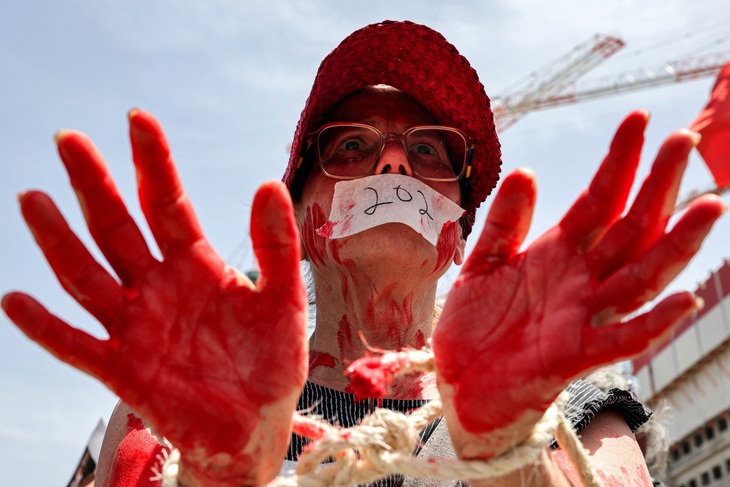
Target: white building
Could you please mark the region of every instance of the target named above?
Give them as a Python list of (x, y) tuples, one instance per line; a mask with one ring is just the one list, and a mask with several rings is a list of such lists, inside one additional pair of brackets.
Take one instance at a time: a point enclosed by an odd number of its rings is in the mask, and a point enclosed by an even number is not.
[(633, 361), (634, 372), (638, 378), (640, 399), (650, 407), (664, 398), (674, 410), (669, 427), (671, 445), (667, 481), (668, 485), (676, 487), (730, 486), (730, 345), (730, 261), (726, 260), (695, 292), (705, 301), (704, 308), (682, 323), (671, 340), (651, 352)]

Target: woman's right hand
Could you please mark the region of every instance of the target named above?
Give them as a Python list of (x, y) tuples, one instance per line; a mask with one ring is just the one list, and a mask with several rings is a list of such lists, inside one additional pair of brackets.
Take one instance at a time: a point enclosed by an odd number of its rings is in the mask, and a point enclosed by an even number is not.
[(624, 212), (639, 162), (649, 113), (638, 111), (628, 116), (618, 129), (608, 153), (589, 187), (582, 193), (561, 221), (521, 251), (521, 246), (529, 228), (536, 199), (536, 183), (532, 171), (517, 170), (505, 179), (491, 206), (484, 231), (451, 290), (433, 339), (440, 392), (454, 445), (463, 458), (490, 458), (521, 442), (568, 383), (598, 367), (638, 355), (670, 335), (675, 325), (699, 306), (691, 293), (675, 293), (641, 314), (630, 315), (658, 296), (695, 255), (711, 228), (726, 208), (715, 195), (696, 199), (672, 227), (668, 226), (690, 150), (696, 145), (696, 136), (684, 129), (669, 136), (660, 149), (651, 170), (628, 211)]
[(272, 182), (262, 185), (253, 202), (251, 229), (252, 244), (262, 272), (256, 287), (238, 271), (228, 267), (207, 242), (177, 175), (164, 134), (156, 120), (149, 114), (135, 109), (129, 115), (131, 141), (142, 209), (163, 258), (156, 260), (126, 208), (99, 153), (88, 138), (79, 132), (59, 132), (57, 145), (93, 237), (117, 276), (102, 268), (70, 228), (50, 198), (40, 191), (27, 191), (20, 196), (21, 211), (36, 240), (65, 290), (104, 326), (110, 337), (102, 341), (60, 320), (27, 294), (12, 291), (3, 298), (2, 307), (13, 322), (27, 335), (63, 361), (99, 379), (180, 450), (182, 457), (180, 479), (184, 485), (237, 485), (262, 484), (276, 477), (290, 438), (292, 415), (307, 374), (306, 347), (306, 294), (299, 267), (299, 237), (288, 192), (281, 183)]

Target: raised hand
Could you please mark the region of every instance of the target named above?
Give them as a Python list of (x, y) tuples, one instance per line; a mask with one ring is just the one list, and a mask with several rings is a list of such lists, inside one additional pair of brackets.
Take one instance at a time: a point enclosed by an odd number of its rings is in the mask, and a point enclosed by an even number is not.
[(699, 305), (689, 292), (669, 296), (648, 312), (621, 320), (657, 296), (690, 260), (725, 207), (715, 195), (697, 199), (671, 229), (667, 229), (688, 155), (696, 142), (691, 131), (678, 131), (665, 141), (630, 210), (622, 216), (639, 160), (648, 113), (639, 111), (628, 116), (617, 131), (609, 151), (588, 189), (579, 197), (561, 221), (522, 252), (518, 251), (529, 229), (536, 196), (534, 177), (528, 170), (519, 170), (506, 177), (490, 210), (483, 233), (450, 292), (433, 340), (440, 392), (455, 447), (463, 458), (489, 458), (520, 442), (569, 381), (601, 365), (638, 354), (671, 331), (674, 325)]
[(116, 274), (112, 276), (92, 257), (46, 194), (32, 190), (20, 196), (21, 211), (36, 240), (65, 290), (107, 329), (109, 340), (99, 340), (67, 324), (25, 293), (8, 293), (1, 303), (10, 319), (27, 335), (63, 361), (99, 379), (179, 449), (182, 455), (181, 479), (185, 485), (259, 485), (276, 476), (289, 441), (292, 415), (307, 373), (306, 350), (306, 295), (299, 268), (299, 239), (288, 193), (283, 184), (272, 182), (262, 186), (254, 199), (251, 222), (252, 244), (262, 272), (256, 287), (243, 275), (228, 267), (206, 241), (177, 175), (161, 128), (150, 114), (136, 110), (129, 114), (131, 141), (142, 209), (162, 255), (161, 262), (152, 255), (138, 227), (130, 216), (96, 148), (82, 133), (64, 132), (57, 136), (58, 148), (94, 239)]

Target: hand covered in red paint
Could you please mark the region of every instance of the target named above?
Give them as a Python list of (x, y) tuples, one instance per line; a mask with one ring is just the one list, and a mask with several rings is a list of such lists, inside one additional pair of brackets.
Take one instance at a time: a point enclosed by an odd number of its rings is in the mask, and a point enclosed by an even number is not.
[(28, 295), (12, 292), (3, 298), (3, 310), (27, 335), (63, 361), (99, 379), (182, 452), (182, 479), (186, 485), (245, 485), (265, 483), (276, 475), (289, 442), (292, 414), (306, 376), (306, 295), (299, 268), (299, 238), (288, 193), (281, 183), (268, 183), (260, 188), (253, 203), (251, 229), (254, 250), (262, 270), (256, 287), (245, 276), (227, 266), (206, 240), (178, 178), (161, 128), (151, 115), (137, 110), (130, 112), (130, 133), (142, 209), (162, 255), (161, 261), (153, 257), (138, 227), (130, 216), (96, 148), (85, 135), (65, 131), (57, 136), (58, 147), (92, 235), (117, 276), (110, 275), (93, 257), (70, 228), (48, 195), (34, 190), (20, 196), (21, 211), (36, 240), (65, 290), (106, 328), (110, 339), (101, 341), (65, 323)]
[(529, 229), (536, 195), (533, 173), (518, 169), (505, 179), (490, 210), (483, 233), (450, 292), (433, 340), (440, 390), (452, 438), (459, 454), (466, 458), (489, 458), (522, 441), (568, 382), (601, 365), (638, 354), (663, 337), (698, 305), (691, 293), (679, 293), (666, 298), (648, 312), (620, 321), (658, 295), (690, 260), (725, 207), (716, 196), (703, 197), (695, 201), (670, 230), (666, 230), (689, 153), (695, 142), (690, 131), (675, 132), (665, 141), (630, 210), (622, 216), (639, 161), (648, 113), (635, 111), (620, 125), (607, 155), (588, 189), (577, 200), (559, 223), (536, 240), (523, 252), (518, 251)]

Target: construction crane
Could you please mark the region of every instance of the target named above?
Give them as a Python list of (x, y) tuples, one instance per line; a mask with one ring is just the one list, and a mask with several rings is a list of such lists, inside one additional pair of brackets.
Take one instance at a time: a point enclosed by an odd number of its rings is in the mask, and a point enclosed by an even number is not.
[[(492, 102), (498, 132), (504, 131), (530, 112), (575, 103), (589, 99), (602, 97), (674, 83), (684, 82), (718, 75), (724, 66), (730, 62), (730, 52), (721, 52), (693, 57), (667, 63), (652, 69), (643, 68), (582, 83), (579, 88), (576, 84), (577, 80), (624, 47), (624, 42), (619, 38), (597, 34), (587, 41), (577, 46), (571, 52), (529, 76), (527, 80), (507, 95), (495, 97)], [(694, 191), (676, 207), (675, 212), (684, 209), (689, 203), (700, 195), (709, 193), (722, 194), (730, 190), (730, 186), (708, 188)]]
[(620, 50), (624, 45), (623, 40), (610, 36), (596, 35), (586, 42), (576, 47), (567, 55), (548, 65), (542, 70), (533, 74), (528, 82), (507, 95), (499, 96), (493, 99), (494, 113), (498, 131), (504, 131), (528, 113), (532, 111), (556, 107), (590, 99), (669, 84), (694, 80), (718, 75), (722, 67), (730, 61), (730, 52), (723, 52), (689, 58), (667, 63), (652, 69), (643, 68), (583, 83), (578, 88), (575, 81)]
[(532, 105), (534, 101), (551, 98), (558, 95), (571, 86), (581, 77), (624, 47), (625, 43), (619, 38), (600, 34), (596, 34), (587, 41), (578, 45), (565, 55), (548, 64), (544, 68), (529, 75), (527, 81), (507, 95), (498, 96), (492, 99), (494, 113), (498, 129), (503, 130), (512, 125), (520, 118), (533, 109)]

